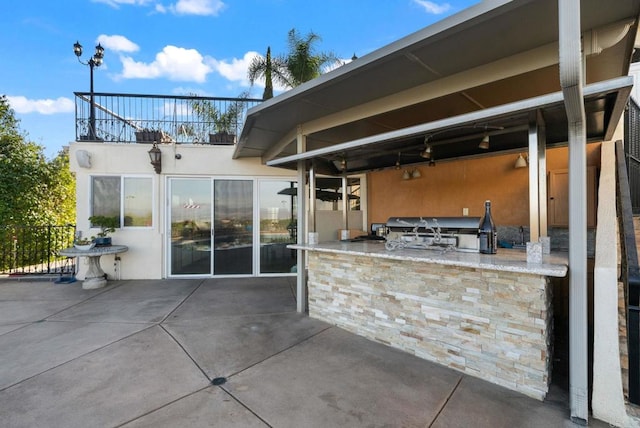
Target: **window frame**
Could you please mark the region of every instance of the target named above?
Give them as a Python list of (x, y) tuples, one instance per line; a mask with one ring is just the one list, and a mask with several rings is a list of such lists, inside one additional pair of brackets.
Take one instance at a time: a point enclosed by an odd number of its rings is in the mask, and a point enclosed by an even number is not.
[[(88, 207), (89, 217), (93, 216), (94, 204), (94, 179), (102, 177), (119, 178), (120, 191), (119, 210), (119, 215), (120, 229), (137, 230), (154, 229), (156, 225), (157, 217), (155, 206), (156, 201), (155, 178), (153, 174), (96, 174), (89, 176), (89, 181), (88, 192), (89, 190)], [(129, 178), (134, 178), (138, 179), (142, 178), (146, 178), (150, 180), (151, 188), (151, 199), (150, 203), (151, 217), (151, 225), (147, 226), (126, 226), (124, 221), (125, 217), (125, 181)]]

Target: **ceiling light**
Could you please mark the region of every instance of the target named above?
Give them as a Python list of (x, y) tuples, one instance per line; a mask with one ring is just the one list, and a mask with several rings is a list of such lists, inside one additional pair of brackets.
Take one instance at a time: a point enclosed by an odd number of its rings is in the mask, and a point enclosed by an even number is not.
[(408, 170), (404, 170), (403, 174), (402, 175), (402, 179), (405, 180), (409, 180), (411, 177), (411, 175)]
[(411, 178), (416, 179), (421, 177), (421, 174), (419, 170), (418, 169), (414, 169), (411, 174)]
[(427, 144), (425, 148), (420, 154), (420, 156), (426, 159), (430, 159), (432, 150), (431, 145)]
[(478, 148), (486, 150), (489, 149), (489, 135), (487, 134), (485, 134), (480, 143), (478, 146)]
[(400, 158), (401, 154), (399, 151), (398, 156), (398, 158), (395, 164), (395, 168), (396, 170), (400, 170), (401, 169)]
[(524, 168), (528, 166), (528, 162), (527, 161), (523, 156), (524, 155), (520, 154), (519, 155), (515, 163), (514, 168), (518, 169), (519, 168)]

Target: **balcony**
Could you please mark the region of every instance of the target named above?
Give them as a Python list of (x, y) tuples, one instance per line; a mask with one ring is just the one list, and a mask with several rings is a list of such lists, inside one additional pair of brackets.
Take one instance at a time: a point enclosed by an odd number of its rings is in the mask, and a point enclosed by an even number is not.
[(246, 113), (249, 108), (263, 102), (259, 99), (241, 98), (226, 98), (186, 96), (140, 95), (128, 94), (94, 93), (94, 115), (92, 113), (90, 92), (75, 92), (75, 115), (76, 141), (99, 141), (117, 143), (151, 143), (206, 144), (227, 145), (234, 144), (244, 124)]

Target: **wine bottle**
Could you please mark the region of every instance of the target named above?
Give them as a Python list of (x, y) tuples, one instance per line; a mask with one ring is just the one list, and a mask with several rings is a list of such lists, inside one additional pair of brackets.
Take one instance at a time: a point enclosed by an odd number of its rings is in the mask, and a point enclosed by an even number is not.
[(488, 199), (485, 203), (485, 213), (480, 222), (478, 235), (479, 237), (479, 252), (485, 254), (495, 254), (497, 251), (497, 235), (496, 228), (491, 216), (491, 203)]

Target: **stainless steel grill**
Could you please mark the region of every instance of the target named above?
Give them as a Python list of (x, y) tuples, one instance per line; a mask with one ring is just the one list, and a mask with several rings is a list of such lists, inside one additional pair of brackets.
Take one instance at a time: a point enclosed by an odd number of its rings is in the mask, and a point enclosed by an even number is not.
[(457, 251), (478, 252), (479, 248), (478, 241), (478, 232), (480, 217), (468, 217), (390, 217), (386, 224), (386, 240), (385, 245), (388, 250), (393, 250), (401, 248), (434, 249)]

